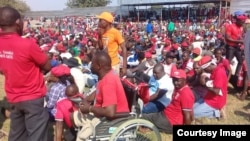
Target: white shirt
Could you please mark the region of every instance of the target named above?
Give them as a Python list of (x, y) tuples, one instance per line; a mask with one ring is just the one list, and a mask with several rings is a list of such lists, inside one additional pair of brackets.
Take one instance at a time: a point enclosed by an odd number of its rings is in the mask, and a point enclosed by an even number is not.
[(162, 65), (164, 66), (164, 69), (165, 73), (169, 75), (170, 76), (172, 70), (173, 64), (174, 63), (172, 63), (168, 65), (166, 64)]
[[(202, 49), (204, 46), (204, 42), (202, 41), (196, 41), (192, 43), (193, 48), (198, 48), (202, 51)], [(202, 52), (201, 52), (201, 53), (202, 53)]]
[(73, 67), (75, 68), (71, 68), (70, 71), (70, 72), (73, 77), (78, 88), (80, 93), (82, 94), (84, 90), (86, 82), (85, 76), (86, 77), (82, 72), (80, 68)]
[(159, 99), (157, 100), (160, 102), (165, 106), (166, 106), (171, 102), (172, 96), (174, 89), (174, 87), (172, 79), (168, 74), (165, 74), (161, 79), (157, 80), (159, 84), (159, 89), (166, 90), (167, 90), (166, 94)]
[(68, 59), (72, 57), (72, 54), (68, 52), (64, 52), (60, 54), (60, 57), (63, 59), (64, 58)]

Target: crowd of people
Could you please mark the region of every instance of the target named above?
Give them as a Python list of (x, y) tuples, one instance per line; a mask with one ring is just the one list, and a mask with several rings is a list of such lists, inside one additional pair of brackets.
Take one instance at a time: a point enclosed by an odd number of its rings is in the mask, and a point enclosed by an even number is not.
[[(60, 141), (64, 138), (66, 140), (86, 140), (93, 132), (93, 127), (100, 122), (100, 117), (106, 117), (109, 121), (119, 117), (117, 113), (131, 112), (121, 79), (124, 75), (131, 78), (131, 82), (136, 83), (133, 76), (139, 75), (143, 82), (149, 84), (148, 97), (139, 101), (141, 118), (151, 121), (162, 132), (171, 133), (173, 125), (183, 125), (194, 124), (196, 120), (203, 117), (210, 118), (226, 118), (226, 111), (228, 88), (230, 82), (238, 91), (236, 97), (241, 100), (245, 99), (249, 92), (246, 61), (244, 59), (244, 46), (243, 41), (246, 29), (250, 22), (249, 17), (240, 11), (235, 12), (233, 18), (224, 20), (223, 24), (218, 25), (218, 19), (213, 17), (208, 22), (204, 21), (188, 23), (170, 20), (166, 21), (154, 21), (113, 23), (114, 17), (110, 12), (104, 12), (92, 19), (87, 21), (83, 18), (75, 17), (65, 17), (49, 27), (32, 28), (28, 17), (23, 30), (23, 19), (16, 9), (9, 7), (1, 7), (0, 12), (0, 71), (5, 77), (5, 90), (7, 99), (10, 106), (8, 110), (12, 113), (10, 117), (11, 123), (10, 128), (9, 141), (27, 141), (32, 140), (47, 141), (48, 125), (49, 121), (55, 123), (55, 140)], [(75, 104), (71, 99), (80, 97), (81, 103)], [(80, 128), (80, 134), (76, 134), (76, 128)], [(68, 132), (63, 133), (64, 125)], [(141, 132), (148, 131), (141, 128)]]

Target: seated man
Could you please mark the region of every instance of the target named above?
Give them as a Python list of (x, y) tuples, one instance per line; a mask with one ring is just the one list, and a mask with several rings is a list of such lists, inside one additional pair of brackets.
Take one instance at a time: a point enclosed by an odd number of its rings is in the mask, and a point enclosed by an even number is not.
[[(82, 118), (79, 120), (79, 115), (81, 116), (80, 117), (87, 116), (87, 119), (93, 115), (96, 117), (105, 117), (108, 119), (112, 119), (116, 118), (116, 113), (130, 112), (128, 105), (127, 99), (120, 79), (118, 75), (112, 69), (110, 56), (104, 51), (100, 51), (95, 53), (92, 59), (92, 63), (91, 68), (92, 73), (97, 74), (99, 80), (96, 87), (96, 93), (91, 94), (87, 97), (79, 104), (80, 112), (76, 111), (73, 115), (73, 121), (77, 127), (82, 126), (84, 127), (84, 123), (86, 123), (86, 118)], [(94, 100), (94, 104), (93, 106), (89, 103), (93, 102)], [(97, 123), (96, 121), (94, 124)], [(87, 136), (84, 137), (87, 138)], [(94, 118), (90, 119), (91, 120)]]
[(193, 67), (193, 68), (195, 72), (194, 76), (192, 77), (191, 82), (189, 85), (191, 88), (194, 94), (195, 98), (195, 102), (199, 100), (199, 99), (203, 99), (207, 92), (207, 88), (202, 85), (201, 85), (200, 81), (204, 79), (204, 77), (210, 78), (210, 74), (205, 72), (204, 71), (198, 64), (198, 62), (194, 62)]
[(194, 114), (195, 118), (205, 117), (212, 118), (219, 118), (225, 113), (220, 113), (220, 110), (226, 105), (227, 93), (227, 86), (228, 82), (227, 77), (225, 70), (225, 69), (220, 66), (218, 66), (214, 63), (213, 62), (211, 57), (209, 56), (203, 56), (201, 60), (198, 63), (204, 71), (211, 74), (210, 78), (204, 77), (202, 81), (201, 79), (201, 84), (207, 88), (207, 93), (203, 99), (201, 99), (195, 103), (194, 108)]
[(149, 83), (151, 83), (156, 80), (159, 85), (158, 89), (154, 92), (151, 92), (150, 90), (150, 98), (149, 103), (148, 103), (143, 106), (142, 113), (153, 113), (162, 111), (170, 102), (171, 100), (174, 88), (174, 86), (172, 80), (169, 75), (165, 73), (164, 68), (164, 66), (160, 63), (159, 63), (155, 65), (153, 69), (153, 78), (150, 79)]
[(224, 68), (226, 72), (228, 81), (230, 80), (232, 74), (232, 70), (229, 62), (228, 59), (224, 58), (223, 59), (222, 53), (222, 49), (220, 48), (216, 48), (214, 51), (215, 56), (214, 57), (215, 62), (216, 60), (217, 66), (220, 66)]
[(85, 54), (82, 60), (82, 71), (84, 75), (85, 82), (87, 83), (84, 85), (90, 88), (95, 87), (96, 83), (97, 83), (98, 79), (97, 75), (93, 74), (92, 73), (90, 69), (91, 67), (92, 54), (90, 53), (86, 54)]
[[(55, 134), (56, 141), (62, 141), (62, 137), (63, 133), (64, 123), (66, 124), (67, 128), (67, 130), (69, 134), (63, 136), (67, 140), (76, 140), (76, 132), (74, 129), (73, 124), (70, 119), (70, 114), (77, 110), (77, 109), (73, 103), (73, 102), (69, 100), (69, 98), (74, 97), (78, 95), (78, 89), (76, 85), (74, 84), (73, 84), (66, 87), (65, 93), (67, 97), (60, 99), (57, 103), (56, 108), (55, 119), (56, 123)], [(71, 138), (73, 139), (68, 139)]]
[(127, 59), (127, 64), (129, 68), (133, 68), (139, 65), (140, 61), (138, 57), (140, 56), (138, 56), (141, 51), (142, 53), (142, 47), (140, 45), (136, 45), (135, 50), (134, 48), (134, 53), (133, 54), (128, 56)]
[(168, 52), (165, 56), (164, 69), (167, 75), (168, 74), (170, 77), (172, 73), (173, 72), (177, 69), (175, 62), (174, 64), (174, 62), (175, 56), (173, 52)]
[(155, 59), (153, 58), (151, 53), (149, 52), (145, 52), (145, 56), (146, 60), (145, 62), (146, 70), (144, 70), (144, 73), (150, 76), (153, 76), (153, 68), (156, 64), (157, 63)]
[(138, 52), (137, 58), (139, 62), (138, 65), (133, 67), (134, 68), (129, 68), (127, 71), (127, 76), (131, 76), (135, 73), (139, 71), (142, 72), (145, 70), (146, 66), (145, 65), (146, 61), (145, 60), (145, 56), (144, 52)]
[(192, 78), (193, 74), (194, 75), (193, 65), (193, 61), (191, 57), (190, 59), (190, 52), (188, 51), (184, 51), (182, 55), (182, 65), (181, 63), (180, 69), (182, 69), (186, 71), (187, 77), (187, 81), (189, 84), (190, 80), (188, 79)]
[(173, 94), (173, 97), (170, 104), (166, 107), (165, 107), (164, 111), (156, 113), (144, 114), (143, 113), (142, 118), (150, 121), (162, 132), (168, 133), (172, 133), (172, 126), (175, 125), (190, 125), (193, 120), (193, 112), (194, 96), (191, 90), (187, 84), (186, 83), (186, 74), (184, 70), (175, 70), (172, 75), (173, 81), (174, 87), (175, 85), (175, 90)]

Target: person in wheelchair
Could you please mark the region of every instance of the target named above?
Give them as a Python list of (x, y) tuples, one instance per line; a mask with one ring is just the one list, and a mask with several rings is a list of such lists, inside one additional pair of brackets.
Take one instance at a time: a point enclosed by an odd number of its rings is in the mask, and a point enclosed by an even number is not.
[[(79, 103), (79, 111), (74, 112), (72, 116), (73, 118), (73, 122), (76, 127), (81, 127), (81, 131), (78, 134), (82, 140), (87, 139), (93, 132), (95, 125), (99, 123), (98, 119), (104, 117), (110, 120), (118, 118), (117, 113), (129, 113), (130, 111), (128, 105), (127, 99), (122, 85), (120, 77), (112, 69), (110, 56), (104, 51), (97, 51), (94, 55), (92, 59), (91, 72), (99, 76), (98, 77), (99, 80), (96, 87), (96, 92), (88, 96)], [(93, 105), (90, 103), (94, 103)]]
[[(142, 118), (151, 121), (159, 130), (159, 131), (167, 133), (172, 133), (172, 126), (175, 125), (186, 125), (191, 124), (191, 123), (194, 119), (193, 110), (194, 100), (194, 96), (191, 89), (190, 88), (186, 83), (186, 74), (184, 70), (175, 70), (172, 75), (173, 81), (175, 88), (172, 98), (171, 103), (167, 106), (165, 107), (164, 111), (156, 113), (144, 114), (143, 113)], [(142, 128), (141, 127), (141, 131), (147, 131)]]

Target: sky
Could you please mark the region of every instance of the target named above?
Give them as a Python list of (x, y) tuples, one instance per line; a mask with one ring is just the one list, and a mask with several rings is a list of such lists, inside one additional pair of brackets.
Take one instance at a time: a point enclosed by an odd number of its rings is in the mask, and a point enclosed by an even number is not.
[[(62, 9), (66, 8), (66, 4), (67, 0), (24, 0), (30, 7), (32, 11), (41, 11), (58, 10), (64, 10)], [(116, 6), (117, 4), (117, 0), (110, 0), (113, 2), (109, 5), (112, 6)]]

